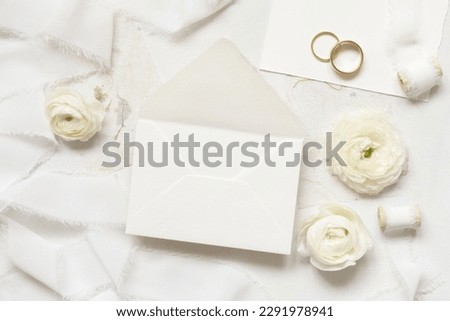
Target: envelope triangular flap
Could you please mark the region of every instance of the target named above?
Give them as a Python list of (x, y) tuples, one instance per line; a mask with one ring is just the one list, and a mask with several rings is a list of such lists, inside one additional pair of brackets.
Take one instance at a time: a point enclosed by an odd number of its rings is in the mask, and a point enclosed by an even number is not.
[(226, 39), (221, 39), (193, 62), (186, 67), (147, 100), (141, 111), (141, 120), (146, 119), (185, 123), (209, 127), (233, 129), (239, 131), (268, 134), (291, 137), (304, 137), (304, 131), (297, 118), (281, 100), (266, 82), (261, 75), (242, 55), (233, 43)]

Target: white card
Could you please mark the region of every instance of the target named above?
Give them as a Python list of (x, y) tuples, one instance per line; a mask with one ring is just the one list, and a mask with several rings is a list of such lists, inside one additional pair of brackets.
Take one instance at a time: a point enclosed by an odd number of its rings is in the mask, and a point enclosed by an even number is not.
[[(373, 1), (369, 0), (275, 0), (273, 4), (261, 65), (262, 70), (298, 76), (307, 78), (397, 96), (406, 97), (400, 86), (389, 52), (387, 44), (389, 40), (388, 23), (389, 15), (388, 0)], [(348, 39), (355, 41), (364, 49), (365, 59), (363, 67), (357, 75), (350, 79), (340, 77), (332, 68), (330, 64), (320, 62), (314, 58), (311, 52), (310, 45), (312, 38), (321, 31), (330, 31), (334, 33), (342, 40)], [(418, 29), (418, 39), (424, 51), (428, 54), (437, 56), (441, 41), (443, 24), (448, 10), (448, 0), (435, 0), (431, 1), (421, 1), (421, 6)]]
[[(276, 143), (292, 142), (294, 148), (285, 150), (284, 156), (272, 149), (271, 158), (278, 166), (272, 167), (261, 161), (259, 165), (249, 168), (242, 167), (240, 162), (244, 156), (236, 149), (232, 150), (232, 162), (230, 166), (208, 167), (202, 162), (199, 167), (189, 166), (187, 151), (180, 154), (187, 167), (177, 166), (170, 148), (169, 155), (169, 166), (159, 168), (147, 165), (139, 166), (138, 152), (134, 154), (127, 226), (127, 233), (174, 240), (285, 254), (289, 254), (291, 248), (300, 166), (287, 167), (285, 163), (294, 159), (294, 153), (301, 153), (304, 134), (303, 129), (296, 117), (278, 97), (253, 66), (244, 58), (233, 44), (227, 40), (221, 40), (178, 74), (151, 97), (142, 108), (138, 122), (135, 140), (145, 145), (149, 142), (154, 142), (154, 160), (162, 160), (162, 142), (172, 142), (174, 135), (179, 134), (180, 141), (186, 141), (190, 134), (195, 134), (195, 140), (203, 146), (209, 142), (218, 142), (224, 149), (232, 142), (238, 142), (241, 147), (244, 142), (261, 142), (269, 132)], [(262, 149), (255, 149), (261, 160), (265, 157)], [(195, 159), (202, 160), (197, 152)]]

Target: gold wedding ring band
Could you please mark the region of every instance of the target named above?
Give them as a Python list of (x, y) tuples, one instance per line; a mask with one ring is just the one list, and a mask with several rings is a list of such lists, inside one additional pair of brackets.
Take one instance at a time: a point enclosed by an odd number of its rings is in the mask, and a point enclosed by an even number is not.
[[(331, 32), (323, 31), (314, 36), (311, 42), (311, 50), (313, 54), (319, 61), (324, 62), (330, 62), (333, 68), (337, 73), (345, 75), (353, 75), (357, 73), (362, 67), (364, 60), (364, 53), (360, 45), (355, 42), (351, 40), (346, 40), (340, 41), (336, 35)], [(359, 61), (357, 66), (352, 70), (344, 70), (339, 67), (336, 63), (336, 59), (343, 48), (350, 48), (357, 51), (359, 55)], [(316, 40), (323, 36), (329, 36), (336, 39), (336, 43), (331, 49), (329, 57), (321, 57), (316, 53), (315, 48), (315, 44)]]
[[(356, 42), (349, 40), (345, 40), (337, 43), (333, 48), (330, 55), (330, 61), (333, 68), (336, 72), (346, 75), (351, 75), (357, 73), (361, 68), (363, 64), (364, 60), (364, 53), (362, 49)], [(336, 57), (339, 55), (339, 51), (345, 47), (349, 47), (358, 51), (359, 55), (359, 61), (357, 66), (352, 70), (343, 70), (338, 67), (335, 62)]]
[(325, 58), (319, 56), (315, 51), (315, 43), (318, 38), (325, 36), (329, 36), (335, 39), (336, 41), (336, 46), (339, 42), (339, 39), (334, 33), (326, 31), (324, 31), (319, 33), (315, 36), (314, 37), (311, 42), (311, 50), (313, 54), (319, 61), (324, 62), (330, 62), (331, 60), (331, 54), (329, 57)]

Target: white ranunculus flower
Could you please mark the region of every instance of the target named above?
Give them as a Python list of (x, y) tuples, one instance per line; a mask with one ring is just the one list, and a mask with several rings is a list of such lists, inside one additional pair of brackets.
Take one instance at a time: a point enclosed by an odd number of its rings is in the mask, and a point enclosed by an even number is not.
[(76, 91), (68, 88), (58, 88), (47, 97), (45, 105), (45, 111), (53, 132), (62, 138), (67, 141), (74, 141), (79, 140), (83, 142), (87, 141), (95, 135), (102, 127), (102, 122), (105, 115), (105, 111), (104, 107), (99, 101), (95, 100), (91, 102), (86, 102), (82, 95)]
[(370, 195), (377, 195), (385, 188), (397, 182), (401, 175), (407, 173), (408, 154), (405, 146), (398, 132), (395, 128), (391, 120), (385, 113), (371, 110), (362, 112), (352, 113), (341, 119), (337, 124), (333, 132), (333, 143), (338, 143), (341, 141), (346, 141), (345, 145), (339, 150), (339, 154), (345, 163), (345, 165), (341, 164), (335, 159), (332, 160), (330, 171), (335, 175), (343, 182), (358, 193)]
[(363, 223), (354, 211), (341, 205), (335, 204), (330, 204), (320, 208), (319, 214), (303, 222), (301, 226), (298, 242), (298, 252), (310, 258), (311, 264), (323, 271), (337, 271), (353, 265), (372, 247), (372, 241)]

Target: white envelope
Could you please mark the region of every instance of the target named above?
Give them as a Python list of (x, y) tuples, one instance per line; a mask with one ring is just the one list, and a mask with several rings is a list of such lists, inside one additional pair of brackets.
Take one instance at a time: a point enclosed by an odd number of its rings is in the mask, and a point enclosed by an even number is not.
[[(240, 53), (230, 41), (223, 39), (218, 42), (166, 84), (147, 101), (143, 107), (138, 121), (135, 140), (145, 145), (149, 142), (154, 143), (153, 157), (155, 161), (162, 160), (162, 142), (169, 142), (169, 166), (157, 168), (149, 165), (139, 166), (139, 153), (135, 150), (134, 154), (127, 226), (126, 233), (166, 239), (284, 254), (290, 254), (300, 168), (300, 164), (293, 167), (286, 166), (302, 148), (304, 132), (297, 118), (279, 98), (258, 72)], [(294, 145), (281, 156), (274, 147), (270, 155), (276, 166), (271, 168), (263, 160), (265, 156), (262, 148), (252, 149), (261, 159), (260, 165), (250, 168), (242, 167), (239, 162), (249, 160), (236, 148), (230, 151), (231, 166), (208, 167), (202, 163), (199, 167), (189, 166), (187, 151), (181, 152), (180, 157), (186, 163), (186, 167), (176, 166), (170, 146), (174, 136), (179, 133), (181, 141), (186, 141), (189, 134), (193, 134), (201, 146), (212, 141), (220, 143), (224, 148), (231, 142), (238, 142), (240, 147), (244, 142), (256, 142), (260, 144), (269, 132), (276, 143), (289, 142)], [(201, 148), (194, 153), (195, 159), (202, 160)], [(227, 159), (218, 157), (224, 164)]]

